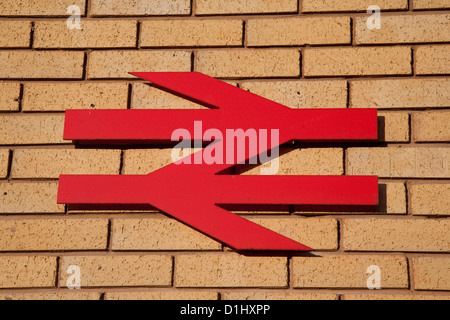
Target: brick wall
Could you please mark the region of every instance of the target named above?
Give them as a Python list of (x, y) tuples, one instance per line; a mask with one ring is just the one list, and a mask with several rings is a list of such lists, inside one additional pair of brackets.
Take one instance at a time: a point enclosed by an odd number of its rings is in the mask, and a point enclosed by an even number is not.
[[(208, 0), (13, 0), (0, 3), (0, 299), (398, 299), (450, 299), (450, 2), (446, 0), (320, 0), (232, 0), (228, 1)], [(241, 212), (246, 218), (315, 248), (317, 257), (275, 257), (243, 256), (158, 212), (97, 212), (73, 211), (56, 203), (58, 176), (62, 174), (146, 174), (170, 163), (170, 149), (118, 150), (75, 149), (71, 143), (62, 139), (65, 109), (88, 109), (199, 108), (195, 104), (156, 90), (129, 75), (129, 71), (199, 71), (294, 108), (379, 108), (381, 134), (378, 142), (357, 146), (301, 149), (295, 146), (283, 149), (279, 174), (334, 175), (376, 175), (380, 177), (381, 202), (376, 212), (304, 212), (298, 207), (286, 212)], [(380, 30), (368, 30), (366, 9), (373, 3), (382, 9)], [(367, 290), (367, 267), (377, 265), (381, 271), (381, 290)], [(67, 290), (68, 269), (72, 264), (81, 267), (81, 290)], [(81, 9), (81, 30), (67, 28), (67, 6), (76, 5)], [(259, 174), (259, 168), (250, 168), (242, 174)]]

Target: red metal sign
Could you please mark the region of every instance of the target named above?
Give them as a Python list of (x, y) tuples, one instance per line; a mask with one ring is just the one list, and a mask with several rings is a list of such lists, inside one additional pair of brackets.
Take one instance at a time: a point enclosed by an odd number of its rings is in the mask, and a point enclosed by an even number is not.
[[(195, 164), (197, 159), (209, 151), (210, 146), (191, 156), (191, 164), (180, 161), (144, 176), (98, 176), (64, 175), (60, 177), (58, 203), (74, 205), (150, 205), (191, 227), (237, 250), (311, 251), (311, 248), (247, 220), (223, 208), (227, 205), (276, 205), (373, 206), (378, 204), (378, 178), (371, 176), (245, 176), (224, 174), (225, 170), (270, 149), (294, 140), (309, 141), (360, 141), (377, 139), (377, 109), (292, 109), (199, 73), (132, 73), (140, 78), (150, 81), (159, 88), (210, 108), (209, 110), (70, 110), (66, 111), (64, 139), (73, 141), (78, 144), (164, 144), (170, 141), (175, 130), (183, 128), (189, 132), (192, 140), (203, 140), (203, 135), (194, 129), (194, 123), (201, 121), (203, 130), (216, 129), (224, 135), (227, 129), (260, 130), (279, 129), (279, 143), (275, 146), (260, 146), (257, 152), (248, 149), (244, 155), (237, 156), (232, 163)], [(216, 142), (215, 147), (225, 148), (226, 139)]]

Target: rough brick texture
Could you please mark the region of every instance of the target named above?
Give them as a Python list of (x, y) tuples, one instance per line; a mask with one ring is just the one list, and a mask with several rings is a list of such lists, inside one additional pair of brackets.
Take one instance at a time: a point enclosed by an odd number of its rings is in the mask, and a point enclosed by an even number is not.
[(2, 182), (0, 185), (0, 213), (5, 214), (15, 214), (34, 213), (38, 214), (51, 213), (60, 213), (64, 212), (64, 205), (57, 205), (57, 183), (38, 183), (34, 182), (24, 183), (10, 183)]
[(124, 255), (119, 256), (66, 256), (62, 258), (61, 265), (60, 283), (65, 287), (69, 274), (66, 272), (71, 265), (78, 266), (83, 271), (82, 282), (82, 287), (106, 287), (117, 286), (134, 287), (153, 286), (162, 287), (171, 285), (172, 263), (172, 258), (167, 255)]
[(22, 115), (14, 116), (11, 114), (0, 114), (0, 145), (42, 144), (49, 144), (64, 143), (63, 137), (64, 121), (64, 115), (53, 115), (49, 114), (43, 115)]
[(131, 108), (134, 109), (207, 109), (200, 105), (190, 101), (150, 86), (148, 84), (140, 83), (133, 84), (132, 95)]
[(29, 220), (0, 220), (0, 251), (38, 251), (61, 250), (97, 250), (106, 249), (107, 245), (108, 223), (108, 219), (72, 219), (68, 220), (62, 219), (51, 219)]
[(156, 291), (152, 291), (144, 292), (108, 292), (106, 295), (106, 300), (217, 300), (218, 296), (216, 292), (200, 291), (187, 291), (189, 290), (177, 291), (172, 290), (168, 291), (162, 291), (160, 290)]
[(409, 48), (405, 47), (372, 47), (368, 48), (313, 48), (305, 49), (303, 59), (305, 76), (309, 77), (318, 76), (352, 76), (385, 75), (404, 75), (411, 74), (411, 53)]
[(210, 0), (198, 0), (197, 3), (196, 14), (201, 15), (210, 15), (217, 14), (221, 15), (226, 14), (240, 14), (273, 13), (287, 13), (296, 12), (298, 9), (297, 1), (293, 0), (281, 0), (277, 1), (263, 0), (248, 1), (232, 0), (225, 2)]
[(391, 147), (393, 148), (352, 148), (348, 150), (348, 172), (352, 175), (376, 175), (389, 178), (393, 177), (412, 178), (428, 177), (431, 178), (450, 178), (450, 165), (449, 167), (450, 152), (450, 148), (429, 148), (425, 147), (411, 148)]
[(2, 271), (2, 275), (0, 279), (0, 288), (25, 288), (52, 287), (55, 285), (55, 281), (57, 269), (57, 261), (56, 257), (40, 256), (0, 256), (0, 266)]
[(144, 70), (148, 72), (169, 72), (173, 71), (182, 72), (186, 72), (190, 71), (191, 61), (191, 56), (190, 52), (184, 51), (95, 51), (90, 54), (89, 61), (90, 62), (88, 76), (90, 78), (136, 78), (128, 72), (136, 72), (140, 70)]
[(258, 77), (262, 78), (277, 77), (298, 77), (300, 74), (300, 54), (298, 50), (290, 49), (268, 50), (261, 49), (249, 50), (237, 49), (235, 50), (226, 51), (210, 50), (200, 51), (195, 57), (196, 71), (204, 73), (214, 77), (225, 78), (249, 78)]
[(69, 109), (126, 109), (128, 98), (128, 85), (125, 83), (104, 83), (28, 83), (24, 85), (24, 94), (22, 111), (63, 111)]
[(38, 301), (47, 300), (53, 301), (76, 300), (100, 300), (101, 295), (100, 293), (90, 292), (83, 293), (77, 292), (73, 292), (55, 293), (16, 293), (0, 294), (0, 300), (24, 300), (28, 301), (33, 300), (40, 300)]
[(440, 184), (425, 184), (417, 183), (410, 186), (410, 194), (411, 212), (415, 215), (425, 215), (436, 216), (445, 215), (450, 216), (450, 184), (446, 183)]
[(221, 244), (182, 224), (172, 219), (166, 218), (157, 217), (146, 219), (114, 219), (114, 223), (112, 245), (113, 250), (156, 250), (215, 250), (221, 250)]
[[(368, 7), (374, 4), (374, 2), (369, 0), (344, 0), (340, 1), (328, 0), (323, 0), (319, 1), (313, 0), (302, 0), (302, 12), (323, 12), (358, 11), (366, 11)], [(381, 0), (376, 2), (376, 5), (380, 7), (383, 10), (404, 9), (408, 8), (408, 0)]]
[(165, 15), (186, 15), (190, 13), (190, 0), (171, 0), (173, 1), (160, 0), (93, 0), (91, 6), (92, 14), (96, 16), (142, 16)]
[(408, 285), (408, 275), (406, 259), (400, 256), (379, 256), (375, 255), (365, 256), (344, 255), (346, 256), (325, 256), (316, 258), (298, 257), (293, 257), (293, 287), (299, 288), (367, 288), (367, 280), (368, 276), (367, 271), (368, 267), (375, 265), (379, 267), (382, 271), (381, 276), (381, 287), (385, 289), (392, 288), (406, 288)]
[(350, 220), (345, 220), (343, 226), (343, 248), (347, 251), (405, 251), (409, 252), (416, 251), (421, 252), (425, 251), (430, 252), (448, 252), (450, 249), (450, 234), (448, 233), (450, 221), (446, 219), (429, 221), (425, 219), (406, 220), (404, 219), (352, 219)]
[(301, 293), (291, 292), (287, 293), (279, 292), (227, 292), (222, 295), (222, 299), (225, 300), (309, 300), (337, 300), (338, 296), (334, 294), (330, 293)]
[[(429, 46), (419, 47), (416, 52), (416, 70), (417, 74), (427, 75), (446, 74), (450, 74), (450, 68), (449, 64), (450, 58), (450, 45), (444, 45), (442, 46)], [(450, 16), (448, 19), (450, 20)]]
[(450, 290), (450, 259), (447, 255), (447, 257), (417, 257), (412, 259), (414, 274), (415, 285), (415, 289), (420, 290)]
[(238, 46), (242, 45), (243, 39), (243, 25), (241, 20), (209, 20), (195, 21), (173, 20), (168, 20), (164, 21), (144, 21), (142, 25), (142, 35), (141, 46), (146, 47), (173, 47), (171, 46), (184, 47), (223, 46)]
[(345, 81), (299, 81), (285, 81), (281, 82), (277, 81), (253, 82), (241, 82), (239, 86), (243, 89), (282, 104), (291, 108), (345, 108), (347, 101), (347, 85)]
[(414, 134), (414, 138), (416, 142), (443, 142), (450, 141), (450, 112), (446, 111), (447, 112), (440, 112), (418, 113), (413, 115)]
[(175, 257), (175, 285), (178, 287), (285, 287), (287, 284), (287, 259), (282, 257), (247, 257), (242, 255), (231, 253), (225, 254), (197, 255), (184, 255)]
[(16, 83), (0, 83), (0, 111), (18, 111), (19, 109), (20, 91), (20, 84)]
[[(248, 37), (248, 46), (272, 46), (318, 44), (347, 44), (351, 42), (350, 27), (350, 19), (339, 17), (337, 18), (296, 18), (274, 19), (255, 19), (249, 20), (247, 27)], [(291, 33), (290, 30), (302, 30), (302, 32)]]
[(450, 79), (446, 78), (434, 79), (419, 79), (414, 79), (375, 80), (363, 81), (352, 81), (350, 93), (350, 107), (359, 108), (373, 108), (386, 109), (399, 108), (403, 109), (420, 108), (431, 108), (448, 107), (450, 104)]
[(65, 21), (38, 21), (35, 25), (35, 39), (34, 46), (37, 48), (96, 48), (135, 47), (136, 43), (137, 25), (136, 21), (128, 20), (123, 21), (105, 20), (92, 20), (83, 22), (81, 29), (68, 29)]
[(410, 138), (409, 113), (378, 112), (378, 116), (384, 118), (384, 133), (382, 130), (381, 133), (380, 140), (387, 142), (408, 142)]
[(72, 14), (67, 13), (67, 8), (72, 5), (79, 6), (81, 15), (85, 14), (85, 0), (50, 0), (43, 2), (39, 0), (29, 0), (15, 1), (13, 2), (4, 0), (0, 2), (0, 16), (68, 16)]
[(30, 43), (31, 35), (31, 23), (27, 21), (0, 21), (0, 47), (9, 48), (22, 48), (29, 47)]
[(15, 78), (27, 78), (31, 79), (38, 78), (60, 78), (81, 79), (83, 75), (84, 52), (52, 51), (15, 51), (7, 50), (5, 51), (0, 51), (0, 61), (8, 63), (2, 63), (2, 67), (0, 70), (0, 78), (8, 79)]
[(414, 3), (414, 9), (441, 9), (450, 8), (450, 3), (447, 2), (449, 1), (443, 0), (415, 0)]
[(9, 161), (9, 157), (10, 153), (8, 149), (0, 149), (0, 178), (6, 178), (8, 173)]
[[(295, 149), (280, 148), (279, 166), (278, 175), (343, 175), (343, 164), (342, 160), (343, 154), (343, 150), (338, 148), (331, 148)], [(241, 174), (257, 175), (261, 174), (261, 168), (266, 168), (270, 166), (268, 163), (264, 165), (255, 167), (245, 166), (239, 169)]]
[[(0, 1), (0, 300), (431, 300), (449, 300), (450, 142), (450, 4), (448, 0), (16, 0)], [(345, 108), (378, 108), (378, 138), (373, 141), (289, 142), (280, 147), (278, 175), (376, 175), (379, 179), (379, 204), (370, 207), (336, 206), (311, 207), (302, 205), (232, 207), (233, 213), (313, 248), (313, 255), (288, 254), (284, 252), (241, 253), (152, 207), (83, 207), (57, 203), (59, 175), (147, 175), (172, 163), (172, 157), (187, 156), (198, 149), (173, 150), (170, 144), (145, 145), (78, 145), (63, 139), (65, 110), (147, 110), (208, 109), (199, 103), (159, 89), (157, 85), (134, 76), (129, 72), (185, 72), (198, 71), (294, 109)], [(267, 174), (268, 164), (235, 166), (230, 173), (244, 176)], [(380, 266), (382, 290), (368, 290), (368, 266)], [(81, 290), (67, 289), (68, 267), (81, 267)], [(372, 4), (381, 7), (381, 29), (369, 28), (367, 22), (373, 14), (368, 9)], [(165, 183), (189, 186), (201, 183), (201, 177), (186, 182), (176, 177)], [(258, 105), (250, 105), (255, 115), (264, 117)], [(180, 200), (175, 193), (170, 198), (174, 203)], [(207, 86), (203, 93), (214, 94)]]
[(108, 175), (119, 174), (120, 162), (120, 156), (121, 154), (119, 150), (76, 150), (54, 149), (40, 149), (32, 150), (22, 149), (15, 151), (15, 155), (11, 171), (12, 178), (57, 178), (62, 174), (91, 174)]
[(357, 44), (379, 44), (402, 43), (440, 42), (450, 41), (450, 34), (446, 31), (450, 26), (450, 15), (438, 15), (431, 14), (427, 15), (418, 15), (388, 16), (382, 18), (382, 25), (381, 29), (372, 29), (367, 28), (367, 18), (363, 17), (357, 18), (355, 32)]

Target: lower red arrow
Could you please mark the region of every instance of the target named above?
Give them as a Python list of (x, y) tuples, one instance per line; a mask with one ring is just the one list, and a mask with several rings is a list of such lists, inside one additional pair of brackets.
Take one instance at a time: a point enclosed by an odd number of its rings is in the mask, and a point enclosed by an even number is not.
[(75, 205), (94, 204), (119, 205), (128, 204), (149, 204), (190, 226), (238, 250), (275, 250), (306, 251), (313, 250), (308, 247), (238, 216), (218, 206), (223, 204), (323, 205), (344, 205), (348, 204), (372, 206), (378, 204), (378, 177), (344, 176), (250, 176), (218, 175), (212, 171), (222, 168), (202, 165), (173, 164), (145, 176), (60, 176), (58, 202)]

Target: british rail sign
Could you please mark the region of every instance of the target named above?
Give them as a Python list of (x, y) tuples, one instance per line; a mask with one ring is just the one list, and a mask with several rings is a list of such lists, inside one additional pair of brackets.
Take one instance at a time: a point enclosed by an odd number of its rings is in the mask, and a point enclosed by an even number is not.
[[(208, 110), (66, 110), (64, 139), (73, 141), (78, 145), (146, 145), (159, 146), (173, 141), (174, 132), (184, 133), (195, 144), (215, 141), (202, 150), (147, 175), (61, 175), (59, 182), (58, 203), (81, 206), (97, 205), (122, 206), (150, 205), (183, 223), (238, 251), (311, 251), (309, 247), (254, 223), (229, 211), (226, 206), (266, 206), (277, 205), (322, 206), (347, 206), (370, 207), (378, 204), (378, 178), (373, 176), (298, 176), (265, 175), (255, 176), (230, 174), (229, 169), (259, 156), (292, 141), (338, 143), (377, 140), (377, 109), (292, 109), (200, 73), (133, 73), (134, 75), (150, 82), (158, 88), (202, 105)], [(228, 150), (236, 151), (236, 145), (230, 141), (229, 130), (255, 133), (259, 140), (257, 148), (249, 148), (230, 157)], [(261, 143), (268, 139), (268, 132), (277, 136), (276, 144)]]

